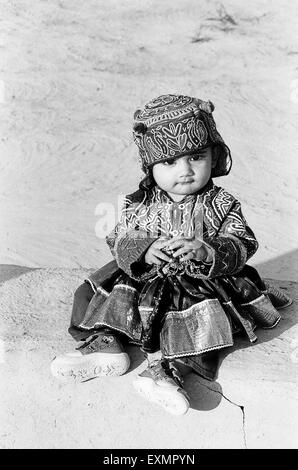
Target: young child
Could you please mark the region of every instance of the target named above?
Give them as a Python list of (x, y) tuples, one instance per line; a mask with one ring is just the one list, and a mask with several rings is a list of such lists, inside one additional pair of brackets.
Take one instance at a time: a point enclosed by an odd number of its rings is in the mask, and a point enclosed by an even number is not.
[(189, 407), (189, 399), (184, 389), (177, 361), (209, 380), (216, 379), (220, 349), (233, 346), (233, 334), (242, 332), (252, 342), (256, 341), (255, 327), (272, 328), (279, 322), (280, 316), (276, 309), (288, 306), (292, 302), (286, 295), (262, 280), (254, 268), (246, 264), (258, 248), (258, 244), (242, 213), (240, 202), (223, 188), (214, 185), (213, 178), (229, 174), (231, 166), (230, 151), (218, 132), (212, 114), (214, 107), (213, 103), (182, 95), (163, 95), (148, 103), (142, 111), (136, 110), (133, 137), (138, 147), (142, 168), (146, 175), (135, 192), (126, 197), (120, 222), (106, 240), (115, 259), (95, 272), (76, 290), (69, 333), (82, 343), (76, 351), (55, 358), (50, 366), (54, 376), (63, 379), (71, 378), (83, 381), (97, 376), (122, 375), (129, 369), (130, 359), (123, 346), (128, 343), (138, 344), (147, 357), (147, 367), (134, 381), (134, 388), (149, 400), (161, 405), (169, 412), (177, 415), (186, 413)]

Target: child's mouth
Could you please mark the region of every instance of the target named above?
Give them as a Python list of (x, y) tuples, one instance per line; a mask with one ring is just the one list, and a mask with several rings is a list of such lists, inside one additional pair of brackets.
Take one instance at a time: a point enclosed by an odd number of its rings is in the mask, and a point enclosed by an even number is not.
[(179, 181), (179, 184), (189, 184), (193, 182), (195, 180), (191, 179), (189, 179), (187, 180)]

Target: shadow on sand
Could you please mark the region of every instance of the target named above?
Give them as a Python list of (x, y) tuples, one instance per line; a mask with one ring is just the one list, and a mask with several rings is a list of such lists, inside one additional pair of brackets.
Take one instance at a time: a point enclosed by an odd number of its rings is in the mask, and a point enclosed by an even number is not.
[(14, 278), (20, 277), (22, 275), (28, 272), (33, 271), (41, 268), (34, 268), (26, 267), (15, 265), (7, 265), (4, 264), (0, 265), (0, 283), (2, 283)]

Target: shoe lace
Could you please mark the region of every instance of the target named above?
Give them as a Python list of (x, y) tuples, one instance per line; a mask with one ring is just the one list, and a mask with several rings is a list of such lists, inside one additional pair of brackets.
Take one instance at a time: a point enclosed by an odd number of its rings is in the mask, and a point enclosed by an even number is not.
[(169, 372), (173, 379), (177, 382), (180, 387), (184, 387), (183, 386), (184, 381), (178, 369), (175, 365), (173, 361), (165, 361), (164, 366), (164, 367), (168, 369)]
[(98, 335), (93, 335), (91, 336), (84, 341), (83, 344), (82, 344), (75, 349), (78, 350), (79, 350), (84, 348), (88, 346), (97, 339)]
[(151, 369), (154, 374), (156, 378), (170, 378), (174, 380), (181, 388), (183, 385), (183, 379), (179, 371), (173, 362), (174, 361), (165, 360), (159, 361), (161, 360), (155, 360), (150, 363), (148, 367)]
[(83, 344), (76, 348), (78, 350), (83, 349), (89, 346), (93, 343), (100, 337), (100, 341), (107, 344), (113, 342), (114, 338), (110, 335), (107, 334), (102, 336), (98, 334), (95, 334), (86, 339)]

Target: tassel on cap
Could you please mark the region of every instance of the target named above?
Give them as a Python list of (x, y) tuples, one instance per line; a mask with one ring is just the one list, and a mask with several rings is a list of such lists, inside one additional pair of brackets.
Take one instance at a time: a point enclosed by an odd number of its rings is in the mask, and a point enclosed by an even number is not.
[(210, 101), (196, 100), (197, 101), (198, 109), (207, 113), (210, 114), (214, 111), (215, 107), (213, 103)]
[(134, 117), (133, 115), (134, 120), (137, 120), (139, 116), (142, 112), (140, 109), (137, 109), (134, 113)]
[(146, 124), (145, 124), (141, 122), (139, 123), (135, 123), (133, 127), (134, 132), (141, 134), (145, 134), (148, 128), (147, 128)]

